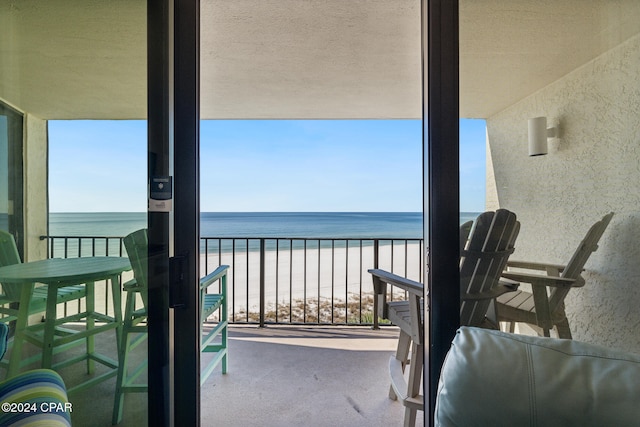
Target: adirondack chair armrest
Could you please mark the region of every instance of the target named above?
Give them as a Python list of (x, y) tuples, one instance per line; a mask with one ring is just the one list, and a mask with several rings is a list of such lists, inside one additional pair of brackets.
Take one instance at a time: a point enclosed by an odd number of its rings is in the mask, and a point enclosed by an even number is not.
[[(506, 293), (516, 291), (519, 284), (520, 283), (509, 281), (510, 282), (500, 283), (493, 288), (492, 290), (483, 292), (479, 292), (471, 294), (467, 294), (461, 297), (461, 301), (477, 301), (497, 298), (498, 297)], [(513, 283), (517, 283), (514, 288)]]
[(580, 280), (553, 276), (548, 276), (540, 274), (533, 274), (518, 272), (504, 271), (501, 277), (519, 282), (528, 283), (534, 285), (539, 285), (555, 287), (567, 287), (580, 286)]
[(499, 285), (500, 285), (513, 291), (517, 290), (520, 284), (520, 283), (514, 280), (509, 279), (502, 277), (499, 280)]
[(552, 313), (554, 312), (557, 302), (550, 300), (547, 291), (547, 287), (566, 288), (577, 286), (581, 286), (585, 282), (579, 277), (580, 280), (540, 274), (530, 274), (518, 272), (503, 272), (503, 276), (509, 279), (531, 284), (533, 298), (537, 325), (547, 330), (553, 328)]
[(379, 293), (376, 287), (381, 285), (376, 285), (376, 281), (392, 285), (420, 297), (424, 297), (424, 286), (423, 284), (386, 271), (378, 269), (371, 269), (367, 271), (374, 277), (374, 292)]
[[(422, 284), (386, 271), (378, 269), (369, 269), (368, 272), (372, 275), (374, 291), (374, 305), (373, 310), (379, 318), (388, 319), (387, 290), (387, 284), (395, 286), (417, 296), (418, 300), (424, 295), (424, 288)], [(374, 327), (377, 327), (377, 317), (374, 321)]]
[(212, 272), (200, 279), (200, 290), (204, 290), (210, 285), (221, 278), (226, 275), (229, 268), (229, 265), (221, 265)]
[(565, 265), (546, 263), (531, 262), (527, 261), (515, 260), (509, 260), (507, 263), (507, 269), (514, 268), (545, 271), (555, 270), (561, 273), (566, 267)]
[[(516, 260), (512, 261), (507, 261), (507, 266), (506, 270), (510, 271), (511, 268), (515, 268), (527, 270), (532, 270), (543, 271), (552, 276), (559, 276), (564, 270), (568, 266), (561, 264), (553, 264), (540, 262), (520, 261)], [(581, 285), (573, 285), (576, 286), (583, 286)]]
[(138, 285), (137, 281), (134, 277), (133, 279), (129, 280), (123, 284), (123, 290), (130, 292), (139, 292), (143, 290), (144, 289), (143, 287)]

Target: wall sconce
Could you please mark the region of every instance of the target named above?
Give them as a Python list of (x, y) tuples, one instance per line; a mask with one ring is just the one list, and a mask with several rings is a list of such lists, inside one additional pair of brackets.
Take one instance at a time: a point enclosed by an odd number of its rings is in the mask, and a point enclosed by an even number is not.
[(558, 129), (555, 127), (547, 128), (547, 121), (546, 117), (537, 117), (528, 120), (528, 136), (529, 156), (546, 155), (548, 151), (547, 144), (547, 138), (554, 138), (558, 136)]

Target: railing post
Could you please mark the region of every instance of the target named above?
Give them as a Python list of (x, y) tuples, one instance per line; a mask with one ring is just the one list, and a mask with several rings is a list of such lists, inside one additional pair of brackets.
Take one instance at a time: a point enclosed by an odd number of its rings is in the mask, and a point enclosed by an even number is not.
[[(379, 329), (379, 324), (377, 312), (376, 308), (378, 307), (379, 302), (379, 298), (374, 288), (373, 319), (373, 324), (372, 329), (377, 330)], [(374, 248), (373, 260), (374, 268), (377, 269), (379, 268), (379, 239), (374, 239)]]
[(265, 327), (265, 239), (261, 237), (260, 242), (260, 290), (259, 327)]

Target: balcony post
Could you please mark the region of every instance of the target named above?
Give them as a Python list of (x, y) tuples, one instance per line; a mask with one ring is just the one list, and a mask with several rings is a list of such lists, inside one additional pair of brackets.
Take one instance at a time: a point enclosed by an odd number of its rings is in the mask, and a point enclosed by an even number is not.
[(259, 314), (259, 327), (265, 327), (265, 239), (261, 237), (260, 242), (260, 298), (259, 305), (260, 303)]
[[(374, 292), (374, 297), (373, 295), (374, 300), (373, 305), (374, 303), (373, 316), (373, 324), (372, 329), (377, 330), (379, 329), (379, 322), (376, 308), (379, 303), (379, 299), (378, 294)], [(374, 239), (374, 250), (373, 257), (374, 269), (379, 269), (379, 239)]]

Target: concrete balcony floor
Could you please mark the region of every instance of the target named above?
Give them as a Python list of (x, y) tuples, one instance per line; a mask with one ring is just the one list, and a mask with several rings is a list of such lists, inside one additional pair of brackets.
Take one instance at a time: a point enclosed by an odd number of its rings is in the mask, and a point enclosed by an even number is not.
[[(222, 375), (218, 366), (201, 389), (201, 411), (202, 427), (226, 427), (353, 426), (386, 427), (401, 426), (405, 408), (398, 402), (389, 399), (388, 360), (393, 353), (397, 342), (398, 330), (393, 326), (374, 331), (367, 327), (303, 326), (269, 326), (265, 328), (231, 325), (230, 330), (229, 357), (229, 373)], [(70, 397), (73, 407), (72, 421), (74, 426), (110, 427), (115, 379), (111, 379)], [(147, 426), (146, 393), (126, 394), (122, 426)], [(67, 385), (72, 385), (86, 375), (83, 363), (60, 371)], [(99, 351), (115, 356), (115, 335), (109, 332), (98, 338), (97, 347)], [(134, 357), (140, 359), (146, 356), (146, 348), (143, 344), (137, 349)], [(421, 427), (423, 413), (419, 412), (417, 425)], [(204, 354), (203, 363), (210, 356)]]

